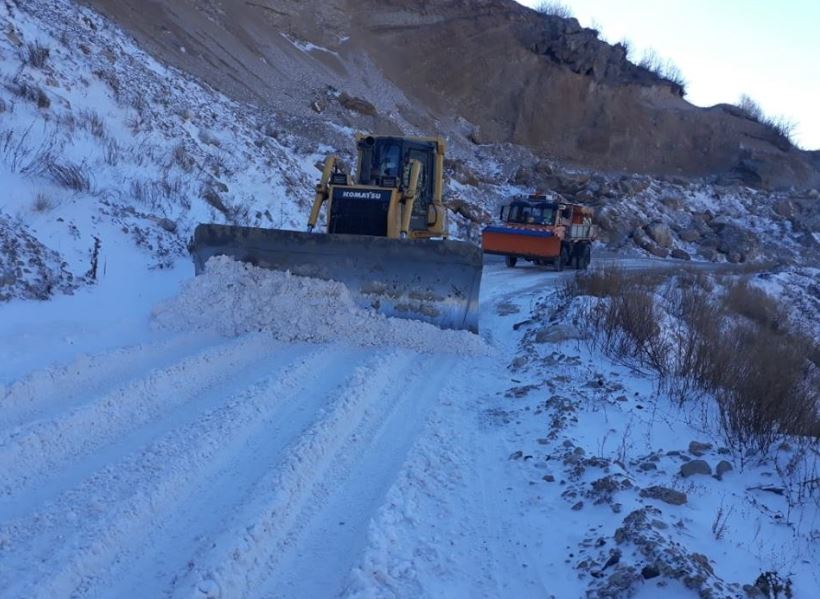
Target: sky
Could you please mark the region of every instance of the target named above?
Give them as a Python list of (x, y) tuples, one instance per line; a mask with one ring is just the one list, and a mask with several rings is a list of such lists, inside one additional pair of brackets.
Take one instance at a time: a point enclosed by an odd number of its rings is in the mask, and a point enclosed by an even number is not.
[[(795, 140), (804, 149), (820, 149), (820, 0), (564, 0), (583, 26), (598, 28), (605, 40), (614, 43), (626, 38), (631, 42), (633, 60), (639, 59), (642, 52), (650, 48), (679, 66), (687, 82), (687, 100), (700, 106), (737, 102), (743, 93), (753, 97), (767, 115), (784, 117), (796, 123)], [(529, 6), (540, 4), (542, 0), (518, 0)]]

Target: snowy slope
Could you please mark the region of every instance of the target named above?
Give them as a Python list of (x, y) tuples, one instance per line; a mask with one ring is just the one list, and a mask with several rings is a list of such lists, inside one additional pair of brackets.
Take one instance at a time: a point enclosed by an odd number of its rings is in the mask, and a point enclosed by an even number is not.
[[(163, 66), (136, 47), (122, 32), (93, 12), (67, 0), (50, 2), (2, 3), (0, 13), (6, 32), (0, 38), (0, 175), (4, 187), (0, 213), (0, 232), (6, 246), (25, 246), (2, 267), (7, 274), (2, 293), (29, 298), (49, 297), (51, 291), (99, 280), (125, 269), (166, 268), (184, 254), (193, 228), (198, 222), (224, 222), (300, 228), (316, 175), (314, 164), (328, 149), (284, 133), (274, 116), (239, 105)], [(43, 266), (30, 272), (15, 267), (26, 264), (26, 253)], [(53, 290), (40, 281), (52, 272)], [(99, 265), (95, 273), (90, 273), (94, 253)]]
[[(712, 426), (670, 404), (646, 375), (618, 366), (581, 343), (566, 313), (556, 313), (556, 287), (567, 275), (488, 262), (482, 282), (481, 337), (373, 315), (355, 308), (339, 285), (233, 267), (227, 262), (196, 280), (185, 247), (196, 222), (226, 222), (301, 229), (320, 157), (348, 145), (352, 132), (318, 120), (308, 123), (236, 103), (153, 60), (106, 20), (68, 0), (1, 2), (0, 63), (0, 539), (0, 597), (659, 597), (743, 597), (763, 572), (792, 582), (796, 598), (820, 596), (817, 544), (820, 526), (816, 495), (796, 504), (779, 471), (796, 455), (785, 445), (775, 461), (749, 462), (725, 453)], [(744, 189), (720, 195), (711, 187), (654, 181), (618, 196), (637, 179), (612, 177), (598, 191), (610, 201), (611, 245), (629, 249), (648, 237), (633, 231), (655, 220), (670, 228), (670, 247), (695, 256), (705, 248), (722, 261), (719, 232), (737, 227), (775, 242), (755, 249), (759, 259), (772, 249), (797, 264), (753, 280), (788, 302), (805, 331), (818, 326), (816, 238), (805, 233), (811, 222), (772, 216), (786, 199)], [(532, 190), (509, 181), (525, 157), (518, 148), (483, 146), (450, 167), (449, 199), (468, 199), (454, 204), (453, 233), (470, 239), (503, 197)], [(721, 478), (678, 475), (681, 464), (697, 458), (734, 467)], [(677, 263), (639, 258), (627, 264), (636, 269)], [(686, 232), (702, 224), (699, 234), (716, 245), (686, 241)]]

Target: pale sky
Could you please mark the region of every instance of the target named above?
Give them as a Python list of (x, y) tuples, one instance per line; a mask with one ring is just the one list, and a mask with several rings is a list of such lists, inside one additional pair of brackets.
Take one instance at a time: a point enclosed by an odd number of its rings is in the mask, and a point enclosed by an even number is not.
[[(632, 42), (633, 57), (640, 57), (642, 51), (649, 48), (678, 65), (687, 81), (687, 100), (700, 106), (737, 102), (741, 94), (747, 94), (757, 101), (768, 115), (785, 117), (797, 123), (794, 139), (804, 149), (820, 149), (820, 0), (563, 0), (583, 26), (598, 25), (605, 41), (614, 43), (626, 38)], [(518, 0), (529, 6), (540, 4), (540, 0)]]

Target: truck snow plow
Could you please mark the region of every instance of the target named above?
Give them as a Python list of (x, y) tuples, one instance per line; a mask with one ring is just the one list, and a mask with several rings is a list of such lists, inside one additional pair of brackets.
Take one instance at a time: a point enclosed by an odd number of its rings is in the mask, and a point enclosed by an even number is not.
[(553, 265), (556, 270), (561, 270), (567, 266), (578, 269), (586, 269), (591, 262), (591, 244), (594, 240), (596, 231), (592, 223), (593, 209), (580, 205), (549, 201), (545, 195), (534, 194), (527, 197), (518, 199), (503, 207), (500, 214), (501, 223), (485, 227), (482, 232), (482, 247), (485, 254), (505, 256), (507, 267), (515, 267), (519, 258), (541, 265)]
[[(224, 255), (264, 268), (286, 271), (298, 275), (345, 283), (358, 306), (375, 309), (389, 316), (426, 321), (443, 328), (478, 331), (479, 306), (478, 302), (483, 260), (481, 249), (469, 243), (447, 240), (446, 212), (441, 203), (444, 144), (442, 138), (377, 137), (357, 135), (358, 157), (356, 174), (340, 172), (336, 156), (327, 157), (305, 232), (201, 223), (196, 229), (191, 247), (197, 274), (203, 272), (210, 256)], [(326, 225), (324, 233), (314, 232), (326, 203)]]

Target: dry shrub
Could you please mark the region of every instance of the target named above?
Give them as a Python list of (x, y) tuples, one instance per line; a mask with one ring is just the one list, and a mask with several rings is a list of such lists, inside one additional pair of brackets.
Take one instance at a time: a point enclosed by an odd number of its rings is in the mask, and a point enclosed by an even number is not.
[(46, 174), (57, 184), (72, 190), (79, 192), (91, 192), (91, 177), (85, 164), (78, 164), (68, 161), (61, 163), (55, 161), (46, 166)]
[(121, 149), (116, 140), (111, 139), (107, 141), (104, 150), (104, 159), (106, 164), (110, 166), (116, 166), (119, 162), (121, 158)]
[(15, 85), (11, 88), (14, 93), (23, 98), (35, 104), (42, 109), (48, 109), (50, 106), (50, 99), (44, 90), (38, 86), (26, 82), (22, 82)]
[(134, 180), (131, 184), (131, 193), (134, 199), (140, 203), (155, 209), (160, 209), (168, 205), (179, 205), (189, 209), (190, 204), (185, 195), (185, 188), (182, 180), (178, 178), (163, 177), (162, 179), (155, 181), (150, 181)]
[(105, 125), (101, 116), (96, 111), (90, 110), (85, 110), (80, 113), (80, 120), (82, 124), (94, 137), (101, 138), (105, 136)]
[[(730, 283), (725, 294), (715, 294), (706, 276), (689, 273), (673, 279), (664, 285), (646, 273), (627, 273), (609, 270), (580, 275), (567, 286), (567, 295), (586, 295), (596, 297), (584, 315), (587, 332), (593, 346), (622, 363), (647, 367), (656, 373), (662, 387), (679, 404), (710, 397), (716, 401), (721, 426), (726, 442), (742, 456), (750, 450), (766, 453), (779, 439), (787, 435), (820, 440), (820, 371), (817, 366), (818, 345), (814, 340), (788, 329), (786, 312), (774, 299), (743, 281)], [(660, 301), (674, 324), (664, 333), (659, 325), (663, 312)]]
[(729, 311), (740, 315), (763, 327), (778, 330), (788, 319), (788, 315), (776, 300), (760, 289), (750, 286), (747, 280), (740, 280), (729, 285), (724, 298), (724, 302)]
[(544, 0), (536, 6), (535, 10), (543, 15), (563, 18), (566, 19), (575, 18), (572, 9), (565, 3), (555, 0)]
[(28, 43), (23, 49), (21, 58), (24, 63), (34, 68), (43, 68), (49, 59), (50, 53), (50, 49), (42, 44), (38, 41), (32, 43)]
[(578, 295), (590, 295), (601, 300), (592, 304), (584, 315), (586, 327), (593, 345), (611, 357), (631, 366), (648, 366), (659, 372), (666, 372), (665, 356), (667, 352), (659, 325), (660, 315), (655, 300), (658, 273), (640, 272), (630, 273), (617, 269), (600, 269), (578, 276), (569, 285), (574, 288), (567, 293)]
[(766, 127), (778, 138), (790, 147), (795, 145), (794, 138), (797, 123), (783, 116), (770, 116), (765, 114), (761, 106), (754, 99), (744, 93), (738, 102), (736, 106), (750, 119)]
[(184, 171), (188, 173), (192, 171), (195, 165), (195, 160), (188, 152), (183, 143), (179, 143), (174, 149), (172, 153), (172, 163), (177, 165)]
[(52, 208), (53, 204), (50, 198), (41, 192), (36, 195), (32, 208), (36, 212), (46, 212)]

